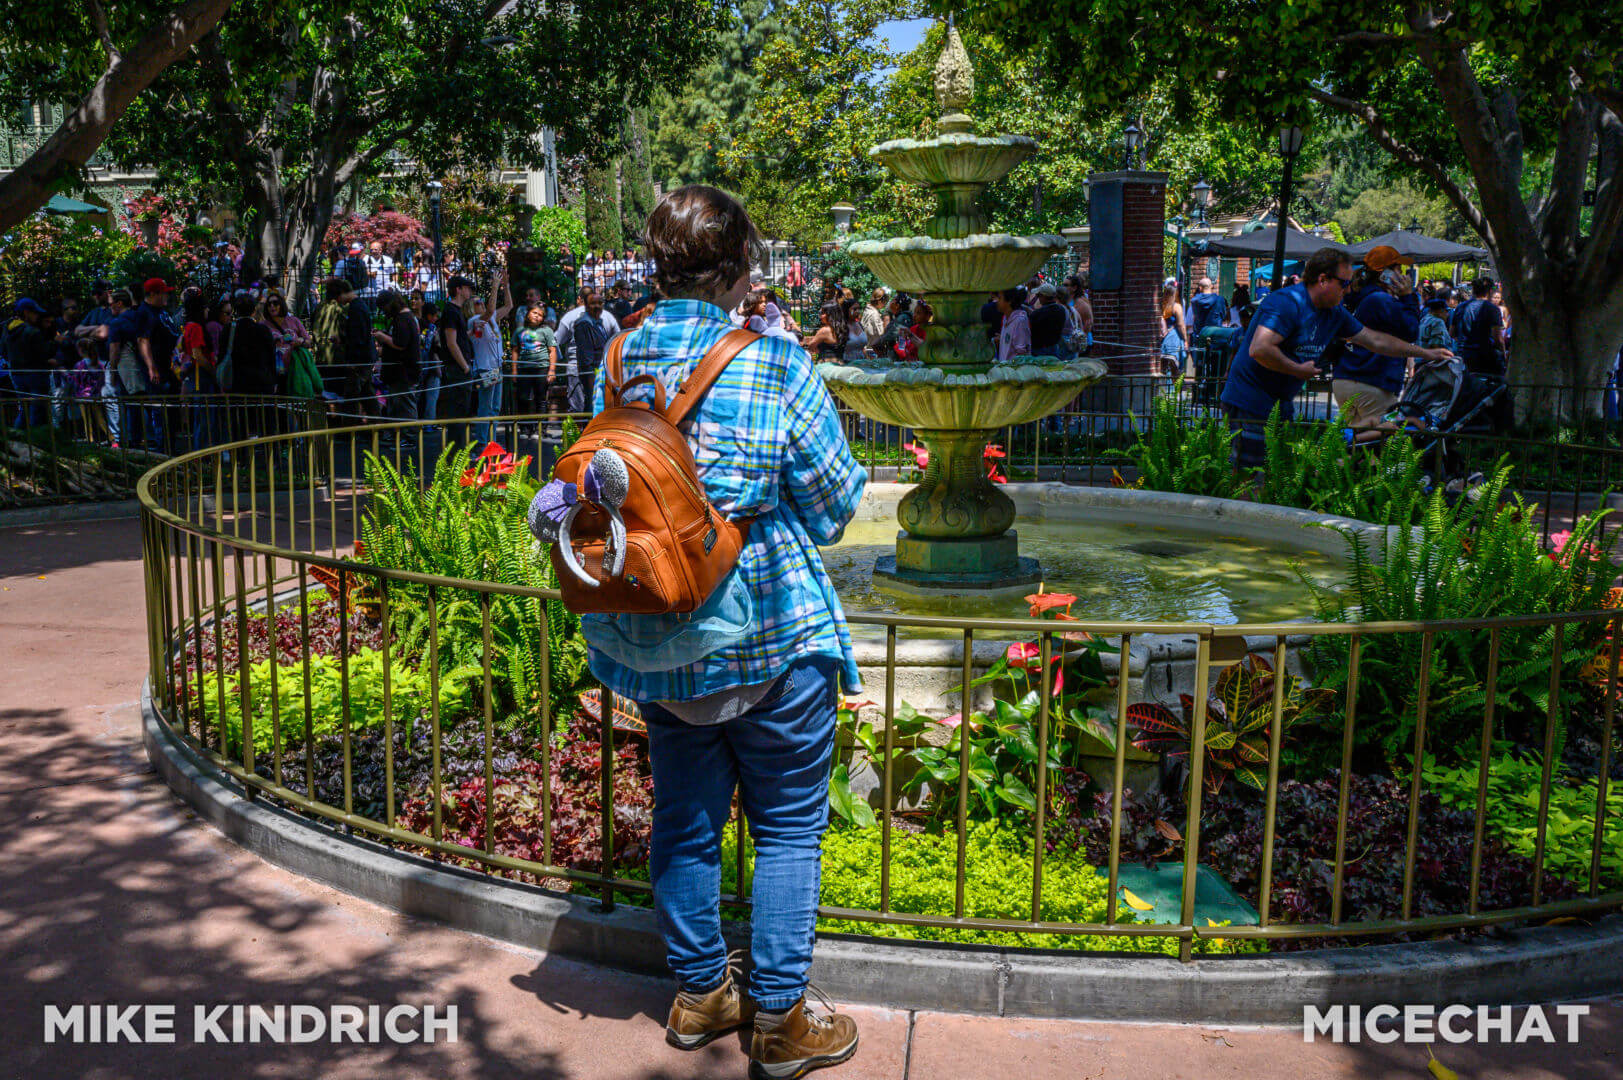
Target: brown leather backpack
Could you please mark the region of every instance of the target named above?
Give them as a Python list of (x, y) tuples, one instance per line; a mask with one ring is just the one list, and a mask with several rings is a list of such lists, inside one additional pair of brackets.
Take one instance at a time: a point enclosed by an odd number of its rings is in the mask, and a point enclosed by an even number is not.
[[(711, 505), (703, 491), (689, 444), (678, 426), (740, 351), (762, 335), (734, 329), (706, 353), (668, 403), (666, 389), (656, 376), (645, 374), (625, 381), (621, 355), (625, 334), (612, 340), (603, 359), (604, 406), (555, 466), (552, 478), (576, 485), (578, 509), (550, 552), (565, 606), (575, 613), (687, 613), (700, 607), (734, 568), (746, 536), (750, 520), (729, 521)], [(646, 382), (654, 385), (654, 403), (625, 402), (624, 391)]]

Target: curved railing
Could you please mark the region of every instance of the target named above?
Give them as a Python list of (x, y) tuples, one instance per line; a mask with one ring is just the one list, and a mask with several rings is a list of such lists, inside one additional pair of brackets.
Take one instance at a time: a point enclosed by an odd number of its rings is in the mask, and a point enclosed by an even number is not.
[[(905, 749), (938, 779), (920, 790), (899, 767), (882, 769), (871, 833), (856, 825), (841, 834), (878, 841), (869, 902), (824, 905), (820, 913), (841, 928), (937, 935), (1007, 934), (1175, 939), (1180, 956), (1265, 942), (1419, 934), (1595, 912), (1623, 904), (1623, 852), (1612, 789), (1618, 672), (1619, 609), (1469, 620), (1231, 625), (946, 618), (847, 613), (857, 631), (882, 640), (885, 659), (872, 704), (845, 728), (880, 763)], [(436, 576), (349, 557), (371, 503), (360, 462), (368, 452), (423, 477), (443, 442), (485, 437), (472, 422), (396, 424), (287, 433), (181, 455), (141, 477), (152, 697), (162, 724), (246, 792), (383, 842), (482, 870), (596, 893), (605, 907), (650, 889), (624, 858), (628, 830), (642, 844), (646, 806), (625, 806), (624, 770), (638, 764), (633, 721), (602, 701), (592, 724), (560, 722), (551, 631), (565, 614), (548, 587)], [(1299, 688), (1275, 677), (1270, 692), (1243, 703), (1258, 724), (1257, 793), (1213, 792), (1214, 736), (1226, 721), (1215, 702), (1260, 665), (1262, 656), (1276, 672), (1332, 659), (1346, 673), (1332, 702), (1318, 702), (1320, 769), (1285, 757)], [(1007, 700), (963, 738), (912, 717), (896, 691), (909, 643), (922, 636), (946, 640), (963, 686), (1016, 644), (1036, 700), (1024, 713)], [(1156, 703), (1135, 679), (1136, 647), (1171, 638), (1193, 642), (1182, 774), (1159, 770), (1162, 788), (1184, 807), (1139, 817), (1129, 776), (1146, 768), (1130, 744), (1129, 716)], [(1354, 773), (1390, 685), (1378, 684), (1407, 654), (1420, 656), (1412, 729), (1392, 756), (1410, 767), (1377, 783)], [(979, 756), (1006, 725), (1009, 743), (1077, 756), (1032, 770), (1024, 795), (998, 776), (1002, 840), (986, 841)], [(537, 647), (533, 706), (500, 716), (497, 640), (517, 632), (510, 610), (522, 610)], [(520, 772), (537, 785), (528, 855), (498, 851), (493, 820), (498, 788)], [(1254, 877), (1254, 920), (1204, 919), (1200, 863), (1222, 855), (1230, 879)], [(1536, 751), (1537, 799), (1508, 808), (1494, 770), (1511, 717)], [(924, 836), (945, 851), (952, 887), (932, 905), (918, 899), (896, 853)], [(496, 438), (533, 458), (523, 471), (535, 479), (556, 447), (556, 416), (500, 419)], [(1459, 685), (1430, 685), (1439, 660), (1466, 650), (1487, 660), (1471, 723), (1460, 718)], [(988, 913), (975, 861), (1016, 833), (1019, 857), (997, 909)], [(1079, 679), (1088, 652), (1098, 661), (1087, 720), (1054, 694), (1056, 673)], [(442, 679), (455, 681), (469, 705), (453, 736), (480, 747), (449, 765)], [(1067, 794), (1084, 761), (1085, 733), (1102, 777), (1091, 818)], [(748, 906), (748, 844), (730, 841), (726, 903)], [(1176, 884), (1147, 920), (1132, 885), (1142, 861), (1156, 862), (1153, 879)], [(476, 663), (454, 672), (441, 652), (451, 626), (484, 642)], [(1592, 779), (1556, 757), (1580, 726), (1599, 749)], [(1426, 762), (1440, 748), (1475, 782), (1450, 774), (1452, 804), (1440, 805)], [(409, 691), (424, 717), (398, 713), (406, 654), (427, 670), (428, 692)], [(1530, 705), (1526, 648), (1549, 656), (1546, 702)], [(361, 638), (380, 652), (381, 691), (353, 671)], [(498, 741), (521, 727), (538, 754), (530, 764), (510, 761)], [(265, 623), (269, 667), (255, 672), (254, 612), (280, 611)], [(908, 791), (946, 800), (922, 830)], [(336, 697), (312, 691), (312, 672), (327, 679), (336, 665)], [(455, 816), (459, 808), (489, 823), (477, 838)], [(1576, 690), (1573, 656), (1584, 660), (1588, 689)], [(570, 785), (567, 838), (559, 784)], [(595, 737), (595, 766), (575, 751)], [(1081, 891), (1095, 899), (1051, 914)], [(269, 760), (254, 732), (269, 723)], [(356, 719), (381, 700), (381, 721)], [(336, 754), (321, 773), (317, 753)], [(278, 679), (303, 681), (285, 694)]]

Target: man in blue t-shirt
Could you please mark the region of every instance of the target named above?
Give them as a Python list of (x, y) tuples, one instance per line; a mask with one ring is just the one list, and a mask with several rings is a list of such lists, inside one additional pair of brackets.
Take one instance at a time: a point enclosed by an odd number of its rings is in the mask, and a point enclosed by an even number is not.
[(1471, 372), (1503, 378), (1505, 374), (1505, 342), (1502, 313), (1490, 298), (1497, 284), (1484, 274), (1475, 279), (1472, 286), (1473, 299), (1456, 308), (1452, 322), (1456, 352)]
[(1227, 304), (1217, 292), (1216, 287), (1209, 277), (1203, 277), (1197, 281), (1197, 294), (1189, 301), (1189, 316), (1188, 325), (1191, 338), (1198, 339), (1201, 331), (1207, 327), (1220, 327), (1224, 325), (1228, 314)]
[(1241, 468), (1261, 467), (1265, 457), (1264, 426), (1276, 405), (1283, 420), (1294, 418), (1294, 399), (1306, 380), (1321, 373), (1317, 362), (1329, 341), (1342, 339), (1384, 356), (1447, 359), (1452, 355), (1447, 349), (1424, 349), (1363, 325), (1340, 304), (1351, 282), (1350, 258), (1336, 248), (1322, 248), (1307, 261), (1302, 282), (1271, 293), (1259, 306), (1239, 346), (1220, 399), (1229, 418), (1231, 430), (1239, 432), (1234, 444), (1234, 463)]

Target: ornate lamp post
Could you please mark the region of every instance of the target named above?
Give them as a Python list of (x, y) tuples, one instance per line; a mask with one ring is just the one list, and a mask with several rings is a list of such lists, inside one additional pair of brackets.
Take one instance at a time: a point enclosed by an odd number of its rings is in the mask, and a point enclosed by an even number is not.
[(436, 277), (442, 272), (443, 263), (441, 227), (441, 201), (442, 183), (433, 179), (425, 185), (429, 194), (431, 217), (431, 238), (433, 246), (434, 272)]
[(1196, 222), (1203, 227), (1207, 224), (1207, 212), (1212, 201), (1212, 189), (1209, 183), (1202, 179), (1195, 184), (1191, 192), (1194, 204)]
[(1303, 140), (1303, 129), (1295, 125), (1282, 125), (1279, 130), (1279, 147), (1283, 162), (1283, 169), (1276, 225), (1276, 244), (1271, 289), (1276, 291), (1282, 287), (1286, 232), (1295, 158), (1300, 152)]
[(1125, 153), (1124, 171), (1129, 171), (1135, 168), (1135, 164), (1142, 142), (1142, 132), (1134, 121), (1130, 121), (1124, 131), (1123, 141)]

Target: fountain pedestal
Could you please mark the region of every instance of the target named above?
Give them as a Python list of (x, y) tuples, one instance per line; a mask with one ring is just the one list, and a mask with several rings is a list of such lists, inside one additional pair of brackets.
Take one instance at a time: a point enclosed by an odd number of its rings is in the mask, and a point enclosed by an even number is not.
[(1067, 244), (1060, 235), (991, 233), (977, 196), (987, 185), (1004, 176), (1037, 149), (1034, 139), (1017, 135), (977, 136), (966, 110), (974, 94), (973, 71), (957, 30), (949, 27), (933, 81), (941, 110), (936, 139), (889, 141), (874, 148), (869, 154), (901, 178), (929, 185), (937, 198), (936, 212), (918, 236), (852, 243), (849, 251), (891, 287), (927, 297), (934, 313), (918, 349), (919, 366), (822, 364), (818, 369), (829, 389), (846, 404), (882, 423), (913, 429), (931, 453), (923, 482), (900, 501), (897, 552), (875, 564), (875, 584), (894, 590), (935, 595), (1006, 590), (1022, 594), (1042, 579), (1037, 561), (1018, 555), (1014, 503), (989, 478), (983, 452), (1001, 429), (1049, 416), (1106, 373), (1099, 361), (1019, 357), (1015, 363), (995, 363), (979, 310), (990, 292), (1022, 283)]
[(1040, 569), (1035, 559), (1019, 557), (1017, 534), (1011, 530), (1016, 511), (1015, 503), (990, 479), (982, 454), (996, 432), (982, 429), (920, 430), (917, 437), (929, 448), (930, 457), (924, 480), (900, 501), (896, 515), (904, 530), (898, 533), (895, 556), (878, 559), (874, 577), (879, 586), (909, 593), (927, 592), (933, 595), (958, 591), (1023, 590), (1040, 581)]

